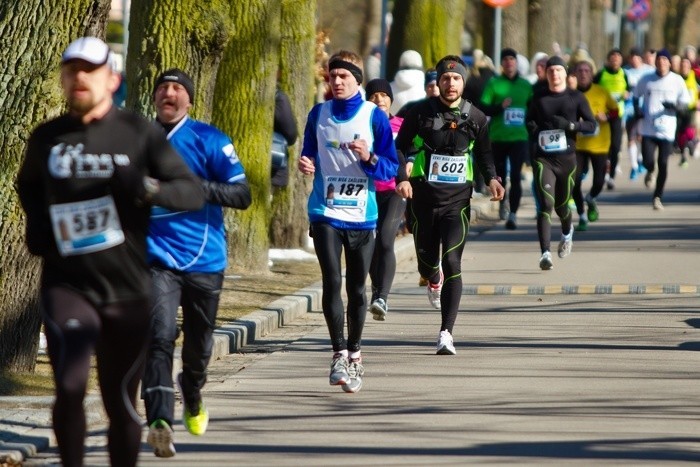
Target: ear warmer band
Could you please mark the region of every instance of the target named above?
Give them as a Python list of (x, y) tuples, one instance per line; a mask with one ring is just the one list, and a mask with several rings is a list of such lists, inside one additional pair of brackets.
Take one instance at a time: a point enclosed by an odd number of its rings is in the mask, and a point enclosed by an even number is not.
[(437, 79), (439, 82), (441, 75), (447, 72), (452, 72), (457, 73), (461, 75), (465, 84), (468, 76), (468, 70), (460, 63), (456, 61), (450, 60), (446, 60), (441, 62), (437, 68)]
[(359, 85), (363, 80), (363, 74), (361, 69), (356, 65), (350, 62), (341, 59), (332, 60), (328, 65), (329, 72), (334, 69), (341, 68), (348, 70), (356, 79)]

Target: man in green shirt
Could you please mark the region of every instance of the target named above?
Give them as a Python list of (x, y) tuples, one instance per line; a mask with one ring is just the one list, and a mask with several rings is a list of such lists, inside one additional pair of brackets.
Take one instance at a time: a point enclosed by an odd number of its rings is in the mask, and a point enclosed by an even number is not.
[[(526, 110), (533, 94), (532, 85), (517, 73), (517, 52), (511, 48), (504, 48), (501, 53), (502, 74), (492, 77), (487, 83), (481, 98), (482, 107), (486, 115), (490, 116), (489, 130), (496, 172), (504, 182), (510, 177), (510, 187), (508, 196), (510, 212), (507, 216), (506, 229), (513, 230), (517, 228), (516, 214), (522, 197), (521, 172), (522, 165), (529, 160), (529, 151), (528, 134), (525, 124)], [(500, 212), (501, 220), (506, 220), (506, 202), (502, 199)]]

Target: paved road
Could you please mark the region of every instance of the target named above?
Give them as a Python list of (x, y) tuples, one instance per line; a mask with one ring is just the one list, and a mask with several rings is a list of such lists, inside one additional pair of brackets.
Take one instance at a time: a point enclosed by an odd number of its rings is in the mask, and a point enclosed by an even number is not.
[[(539, 271), (533, 204), (527, 197), (516, 232), (482, 221), (473, 228), (463, 262), (465, 282), (461, 311), (455, 330), (457, 356), (434, 356), (440, 319), (417, 284), (415, 259), (410, 253), (410, 238), (399, 242), (401, 257), (386, 323), (368, 320), (363, 339), (365, 383), (361, 393), (350, 395), (326, 384), (330, 354), (323, 316), (315, 310), (265, 336), (241, 353), (226, 355), (212, 365), (205, 396), (212, 418), (208, 434), (198, 439), (187, 434), (179, 423), (176, 427), (177, 457), (166, 461), (153, 457), (144, 443), (140, 465), (228, 465), (321, 466), (337, 464), (378, 465), (669, 465), (700, 461), (700, 402), (698, 395), (700, 332), (698, 265), (700, 261), (700, 161), (693, 161), (685, 171), (671, 165), (664, 211), (651, 210), (651, 194), (640, 181), (633, 183), (620, 176), (617, 190), (603, 193), (600, 203), (601, 219), (586, 232), (574, 234), (573, 256), (556, 262), (553, 271)], [(87, 465), (107, 465), (103, 426), (94, 423), (88, 443)], [(56, 459), (51, 449), (32, 458), (26, 465), (45, 465)], [(38, 427), (26, 436), (45, 434), (47, 428)]]

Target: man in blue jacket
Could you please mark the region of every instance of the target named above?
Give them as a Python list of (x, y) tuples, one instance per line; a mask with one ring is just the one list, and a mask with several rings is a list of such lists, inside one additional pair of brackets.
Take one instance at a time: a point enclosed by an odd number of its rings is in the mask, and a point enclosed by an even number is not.
[(169, 69), (157, 78), (153, 94), (158, 123), (163, 127), (168, 139), (202, 183), (207, 201), (202, 209), (192, 212), (173, 211), (157, 206), (152, 209), (148, 243), (148, 255), (153, 281), (151, 340), (142, 387), (149, 427), (148, 441), (157, 457), (171, 457), (175, 455), (172, 426), (174, 421), (174, 393), (172, 377), (173, 356), (177, 334), (177, 307), (182, 306), (182, 330), (184, 337), (182, 354), (183, 370), (177, 377), (183, 399), (183, 424), (192, 435), (205, 434), (209, 417), (201, 396), (201, 390), (206, 381), (206, 371), (212, 351), (214, 327), (227, 259), (226, 236), (224, 224), (223, 207), (245, 209), (251, 204), (251, 195), (244, 171), (231, 139), (215, 127), (189, 118), (188, 113), (194, 101), (194, 86), (190, 77), (180, 69)]
[[(398, 162), (388, 117), (372, 103), (363, 99), (359, 88), (363, 78), (362, 59), (355, 52), (339, 51), (329, 59), (328, 68), (333, 99), (312, 107), (306, 122), (304, 141), (298, 168), (304, 175), (314, 175), (313, 186), (307, 207), (315, 251), (321, 268), (323, 282), (322, 307), (330, 335), (333, 355), (329, 377), (329, 384), (340, 386), (345, 392), (356, 393), (361, 389), (364, 370), (361, 353), (361, 337), (365, 322), (367, 308), (365, 285), (374, 249), (378, 212), (374, 180), (387, 181), (397, 176)], [(347, 307), (344, 311), (341, 293), (342, 277), (341, 254), (344, 250), (345, 256)], [(344, 331), (344, 318), (347, 318), (347, 340)]]

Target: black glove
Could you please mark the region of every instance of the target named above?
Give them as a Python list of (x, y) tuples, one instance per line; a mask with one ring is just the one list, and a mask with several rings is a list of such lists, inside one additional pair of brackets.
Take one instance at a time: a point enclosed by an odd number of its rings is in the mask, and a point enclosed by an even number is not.
[(551, 117), (553, 128), (565, 130), (569, 130), (570, 128), (571, 122), (567, 119), (563, 117), (556, 115), (555, 115)]
[(533, 120), (531, 120), (526, 123), (526, 125), (527, 129), (530, 135), (534, 135), (537, 131), (538, 130), (538, 126), (536, 122)]
[(668, 110), (675, 112), (677, 111), (677, 108), (674, 102), (665, 101), (661, 103), (665, 109)]

